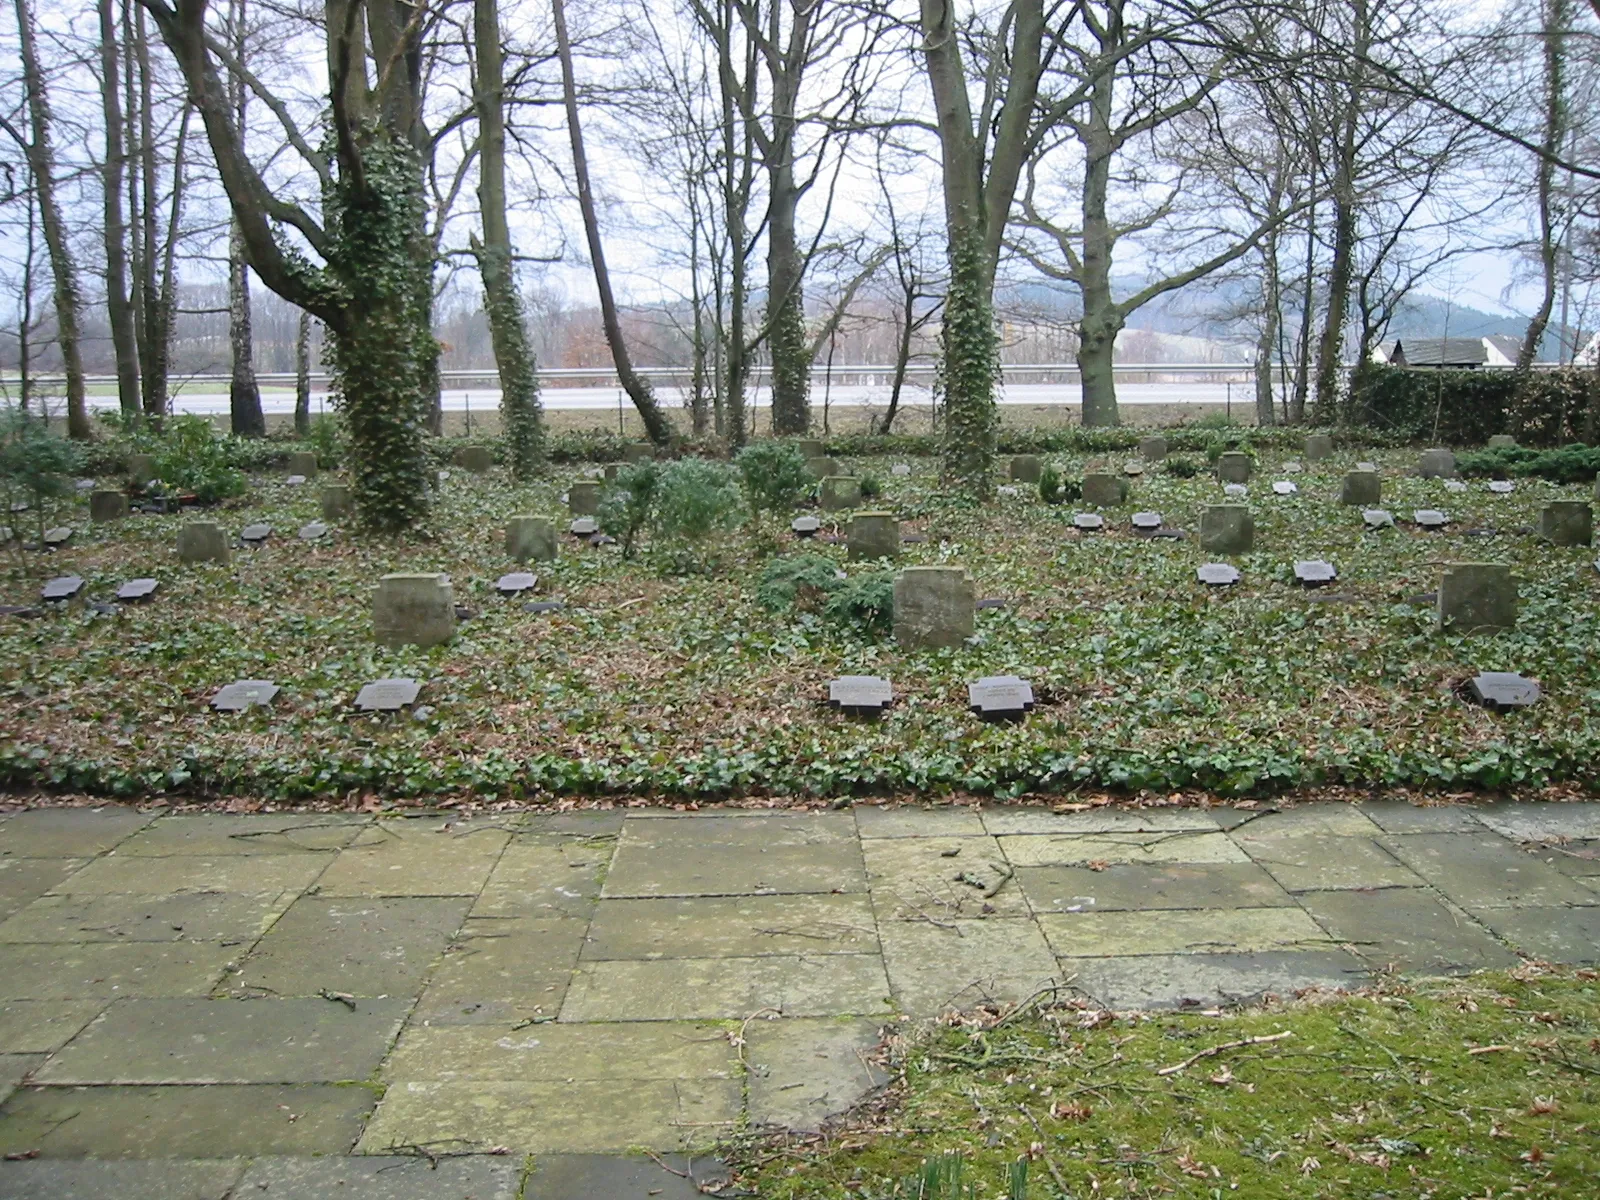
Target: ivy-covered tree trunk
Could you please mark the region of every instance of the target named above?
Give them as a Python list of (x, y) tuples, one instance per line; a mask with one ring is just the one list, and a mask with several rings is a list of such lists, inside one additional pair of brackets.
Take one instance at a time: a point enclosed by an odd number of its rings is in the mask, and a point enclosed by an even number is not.
[(994, 321), (991, 278), (985, 266), (985, 252), (977, 231), (968, 230), (954, 236), (950, 248), (950, 280), (945, 303), (939, 381), (945, 417), (941, 445), (945, 481), (979, 498), (992, 495), (998, 423), (995, 389), (999, 374), (999, 340)]
[[(794, 183), (792, 162), (785, 156), (770, 169), (772, 195), (769, 208), (768, 293), (767, 331), (772, 373), (772, 416), (774, 432), (780, 435), (802, 435), (810, 431), (809, 382), (811, 351), (804, 320), (803, 261), (797, 248), (796, 217), (798, 194)], [(788, 135), (785, 144), (792, 144), (792, 133)]]
[(304, 438), (310, 433), (310, 314), (302, 309), (299, 313), (295, 348), (296, 376), (295, 404), (293, 418), (294, 430), (297, 437)]

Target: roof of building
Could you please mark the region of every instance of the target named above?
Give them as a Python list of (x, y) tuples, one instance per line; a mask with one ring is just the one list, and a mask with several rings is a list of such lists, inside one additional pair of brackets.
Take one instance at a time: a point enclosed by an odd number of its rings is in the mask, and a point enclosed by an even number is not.
[(1488, 353), (1481, 338), (1421, 338), (1397, 341), (1391, 360), (1402, 359), (1407, 366), (1481, 366), (1487, 361)]
[(1504, 334), (1490, 334), (1485, 336), (1484, 340), (1492, 345), (1500, 354), (1514, 362), (1520, 354), (1523, 346), (1523, 338), (1514, 335)]

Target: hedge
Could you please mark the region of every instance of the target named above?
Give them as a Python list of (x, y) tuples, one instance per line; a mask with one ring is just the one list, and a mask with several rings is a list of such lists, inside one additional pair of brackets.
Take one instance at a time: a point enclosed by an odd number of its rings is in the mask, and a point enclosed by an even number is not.
[(1417, 369), (1372, 365), (1357, 372), (1346, 409), (1352, 422), (1406, 438), (1442, 445), (1482, 445), (1493, 435), (1510, 434), (1527, 447), (1554, 447), (1573, 442), (1593, 442), (1600, 413), (1600, 373), (1588, 369), (1566, 368), (1534, 372), (1524, 377), (1513, 371)]

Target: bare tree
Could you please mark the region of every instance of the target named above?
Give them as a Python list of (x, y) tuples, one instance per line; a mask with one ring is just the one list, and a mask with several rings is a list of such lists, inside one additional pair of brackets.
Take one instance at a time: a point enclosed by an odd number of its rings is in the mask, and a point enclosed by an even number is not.
[[(230, 223), (229, 252), (228, 256), (231, 378), (230, 383), (230, 427), (234, 436), (263, 437), (266, 431), (254, 361), (249, 267), (243, 237), (235, 219)], [(229, 0), (228, 29), (231, 34), (233, 58), (241, 72), (247, 68), (247, 0)], [(247, 121), (248, 89), (236, 71), (229, 78), (235, 127), (245, 136)]]
[(107, 310), (115, 360), (120, 410), (128, 418), (137, 417), (141, 411), (137, 347), (132, 300), (128, 288), (128, 229), (123, 207), (127, 147), (121, 99), (122, 82), (114, 0), (97, 0), (100, 37), (100, 62), (105, 154), (103, 169), (103, 215), (106, 270)]
[(1515, 365), (1518, 372), (1528, 373), (1537, 356), (1554, 308), (1568, 214), (1562, 212), (1557, 177), (1557, 160), (1567, 140), (1570, 125), (1567, 100), (1568, 44), (1572, 19), (1571, 0), (1541, 0), (1541, 37), (1543, 72), (1541, 95), (1542, 121), (1541, 152), (1536, 161), (1536, 187), (1538, 236), (1537, 251), (1541, 286), (1540, 301), (1529, 322)]

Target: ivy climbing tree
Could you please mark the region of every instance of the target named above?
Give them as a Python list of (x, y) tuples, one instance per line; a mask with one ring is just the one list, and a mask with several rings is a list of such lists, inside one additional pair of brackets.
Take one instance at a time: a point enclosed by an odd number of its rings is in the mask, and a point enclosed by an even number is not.
[[(407, 3), (363, 4), (356, 0), (328, 0), (324, 7), (330, 92), (330, 145), (314, 148), (294, 124), (286, 106), (263, 94), (291, 145), (317, 174), (322, 186), (323, 220), (271, 191), (248, 155), (221, 72), (228, 69), (253, 90), (262, 85), (227, 54), (225, 40), (208, 23), (208, 0), (141, 0), (182, 71), (191, 103), (201, 120), (250, 265), (268, 288), (323, 321), (328, 335), (325, 353), (349, 432), (349, 466), (360, 519), (371, 530), (395, 533), (415, 526), (428, 516), (431, 486), (422, 440), (439, 349), (431, 329), (433, 248), (425, 227), (422, 153), (430, 141), (421, 119), (422, 58), (420, 48), (424, 8)], [(323, 261), (319, 267), (297, 246), (296, 237)], [(382, 67), (369, 79), (369, 61)]]

